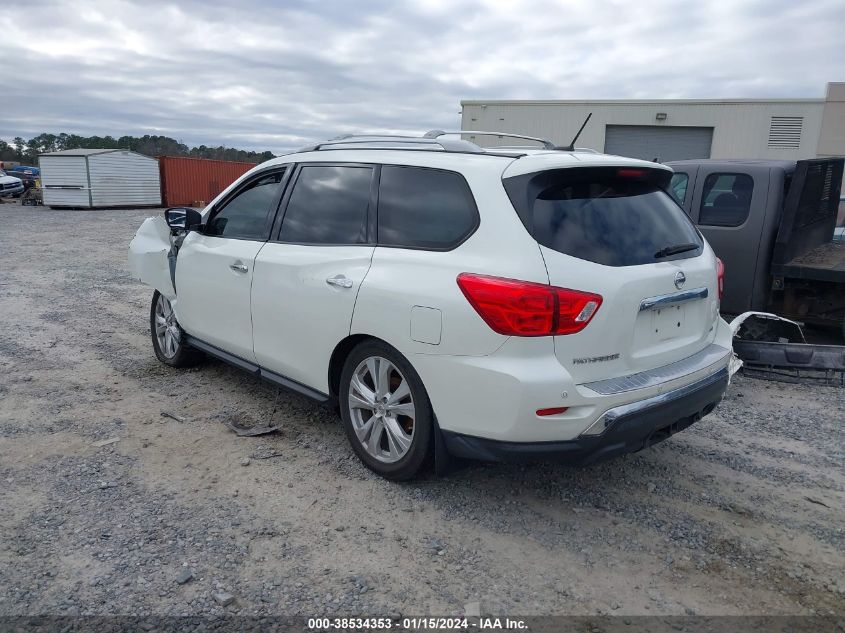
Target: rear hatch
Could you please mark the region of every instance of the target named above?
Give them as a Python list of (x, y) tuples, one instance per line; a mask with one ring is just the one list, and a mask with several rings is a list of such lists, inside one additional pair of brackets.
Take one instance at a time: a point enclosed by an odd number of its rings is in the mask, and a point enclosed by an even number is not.
[(698, 353), (713, 341), (718, 313), (716, 258), (680, 207), (664, 192), (672, 172), (652, 165), (632, 167), (623, 163), (617, 166), (590, 166), (547, 170), (503, 179), (505, 187), (524, 224), (541, 246), (551, 285), (599, 294), (603, 302), (587, 326), (579, 332), (554, 337), (557, 359), (568, 369), (578, 383), (627, 375), (665, 365)]

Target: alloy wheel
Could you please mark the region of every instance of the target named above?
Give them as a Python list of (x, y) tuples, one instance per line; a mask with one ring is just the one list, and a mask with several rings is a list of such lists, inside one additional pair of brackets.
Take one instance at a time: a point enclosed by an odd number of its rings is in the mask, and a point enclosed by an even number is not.
[(167, 298), (159, 294), (155, 309), (155, 332), (159, 348), (166, 358), (171, 359), (178, 353), (181, 342), (181, 332), (171, 305)]
[(394, 463), (406, 455), (412, 445), (415, 429), (415, 407), (409, 383), (396, 366), (386, 359), (378, 356), (372, 356), (363, 360), (354, 371), (350, 381), (348, 404), (354, 431), (367, 453), (381, 462)]

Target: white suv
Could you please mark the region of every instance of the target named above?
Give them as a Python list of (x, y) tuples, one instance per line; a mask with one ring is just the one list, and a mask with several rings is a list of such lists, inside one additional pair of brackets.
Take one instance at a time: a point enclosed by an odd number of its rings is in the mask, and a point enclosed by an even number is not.
[(129, 247), (133, 276), (155, 288), (150, 315), (153, 347), (159, 360), (174, 367), (187, 365), (201, 351), (320, 401), (338, 405), (353, 449), (369, 468), (389, 479), (410, 479), (432, 454), (439, 471), (452, 456), (486, 459), (556, 459), (582, 463), (647, 447), (692, 424), (715, 408), (727, 386), (732, 334), (719, 315), (722, 264), (666, 190), (673, 172), (662, 165), (581, 151), (562, 151), (545, 142), (543, 149), (505, 148), (486, 150), (466, 141), (431, 132), (423, 137), (346, 137), (261, 163), (223, 192), (202, 212), (178, 207), (144, 223)]

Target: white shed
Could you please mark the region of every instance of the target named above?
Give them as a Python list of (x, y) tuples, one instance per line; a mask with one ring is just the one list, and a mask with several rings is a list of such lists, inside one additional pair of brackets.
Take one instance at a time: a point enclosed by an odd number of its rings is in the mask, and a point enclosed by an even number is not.
[(161, 206), (160, 174), (157, 160), (128, 150), (110, 149), (74, 149), (42, 154), (39, 158), (44, 204), (53, 207), (79, 207), (86, 208)]

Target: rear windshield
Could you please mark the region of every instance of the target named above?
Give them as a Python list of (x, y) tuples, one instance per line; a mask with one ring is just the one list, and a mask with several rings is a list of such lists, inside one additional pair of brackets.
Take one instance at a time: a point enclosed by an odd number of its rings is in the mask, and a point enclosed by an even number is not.
[(613, 168), (581, 168), (553, 171), (506, 179), (505, 186), (524, 224), (540, 244), (573, 257), (609, 266), (631, 266), (694, 257), (701, 254), (703, 243), (696, 229), (683, 211), (663, 188), (668, 185), (669, 173), (661, 170), (641, 170)]

